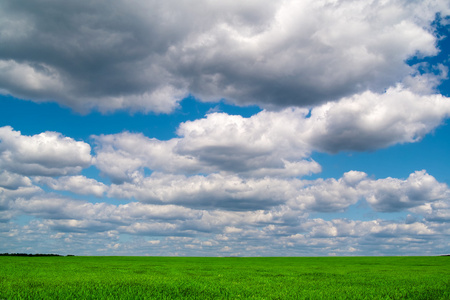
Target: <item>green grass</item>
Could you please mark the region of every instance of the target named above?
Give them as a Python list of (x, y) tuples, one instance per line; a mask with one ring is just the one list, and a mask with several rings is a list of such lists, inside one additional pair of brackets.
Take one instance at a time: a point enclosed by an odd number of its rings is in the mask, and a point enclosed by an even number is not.
[(207, 299), (434, 299), (450, 299), (450, 257), (361, 257), (309, 258), (179, 258), (157, 257), (0, 257), (0, 299)]

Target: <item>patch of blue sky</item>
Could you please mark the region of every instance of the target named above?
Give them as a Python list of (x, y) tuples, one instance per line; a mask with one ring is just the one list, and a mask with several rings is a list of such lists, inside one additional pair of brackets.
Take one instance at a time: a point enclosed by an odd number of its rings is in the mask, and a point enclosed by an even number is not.
[[(440, 64), (448, 68), (450, 64), (450, 18), (448, 17), (443, 19), (439, 14), (436, 17), (436, 21), (432, 24), (435, 28), (436, 34), (438, 38), (437, 47), (439, 50), (438, 54), (434, 56), (420, 57), (416, 56), (411, 58), (406, 62), (410, 65), (422, 64), (418, 69), (419, 73), (433, 73), (437, 75), (442, 71), (436, 67)], [(441, 83), (437, 88), (439, 92), (446, 97), (450, 97), (450, 81), (447, 75), (447, 78), (444, 78)]]
[(21, 226), (29, 225), (31, 221), (38, 219), (35, 216), (23, 214), (21, 214), (13, 217), (14, 223), (15, 224)]
[(10, 126), (24, 135), (32, 135), (47, 131), (61, 132), (63, 135), (88, 142), (91, 135), (114, 134), (125, 131), (141, 133), (148, 137), (166, 140), (176, 137), (176, 131), (180, 123), (203, 118), (207, 113), (216, 112), (221, 112), (249, 117), (262, 110), (256, 106), (239, 107), (222, 101), (218, 103), (209, 103), (201, 102), (191, 96), (181, 100), (179, 108), (170, 114), (138, 113), (131, 114), (127, 111), (118, 111), (112, 114), (103, 115), (99, 112), (94, 111), (86, 115), (82, 115), (55, 103), (37, 103), (18, 99), (11, 96), (0, 95), (0, 126)]
[(436, 129), (434, 133), (426, 135), (422, 141), (414, 143), (401, 144), (382, 149), (372, 152), (344, 152), (333, 155), (325, 153), (313, 153), (311, 157), (323, 167), (321, 173), (311, 175), (308, 179), (323, 178), (340, 178), (344, 173), (352, 170), (364, 172), (375, 179), (390, 177), (406, 179), (411, 173), (416, 171), (425, 170), (439, 181), (444, 182), (450, 185), (450, 174), (447, 167), (450, 166), (450, 132), (450, 125), (446, 124)]
[(111, 181), (108, 176), (102, 176), (100, 170), (99, 170), (94, 166), (93, 165), (89, 167), (84, 169), (81, 171), (81, 175), (82, 175), (88, 178), (95, 178), (97, 181), (102, 183), (106, 185), (111, 185), (112, 182)]

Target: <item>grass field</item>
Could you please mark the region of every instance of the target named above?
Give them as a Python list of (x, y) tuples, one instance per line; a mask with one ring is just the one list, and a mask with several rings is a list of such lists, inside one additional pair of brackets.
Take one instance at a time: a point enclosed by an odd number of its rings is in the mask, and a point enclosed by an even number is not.
[(0, 257), (0, 299), (207, 299), (446, 299), (450, 299), (450, 257), (356, 257), (302, 258), (180, 258), (158, 257)]

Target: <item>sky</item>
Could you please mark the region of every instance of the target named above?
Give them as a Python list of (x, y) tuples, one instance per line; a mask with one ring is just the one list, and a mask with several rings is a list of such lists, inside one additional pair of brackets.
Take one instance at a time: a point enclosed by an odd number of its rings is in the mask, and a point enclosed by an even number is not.
[(450, 84), (448, 73), (450, 54), (450, 3), (446, 0), (413, 1), (407, 0), (335, 0), (165, 1), (119, 0), (109, 1), (5, 0), (0, 2), (0, 253), (55, 253), (68, 255), (211, 256), (357, 256), (450, 254)]

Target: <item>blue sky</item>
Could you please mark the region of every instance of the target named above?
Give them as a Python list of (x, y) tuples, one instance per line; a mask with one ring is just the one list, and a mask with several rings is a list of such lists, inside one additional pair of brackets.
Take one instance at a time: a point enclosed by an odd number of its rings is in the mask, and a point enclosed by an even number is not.
[(36, 1), (26, 2), (4, 1), (0, 6), (0, 100), (0, 252), (54, 253), (84, 255), (287, 256), (344, 255), (434, 255), (450, 253), (450, 156), (450, 86), (448, 75), (450, 48), (450, 8), (447, 1), (377, 1), (362, 3), (355, 1), (269, 1), (241, 3), (237, 1), (155, 3), (137, 0), (102, 3)]

